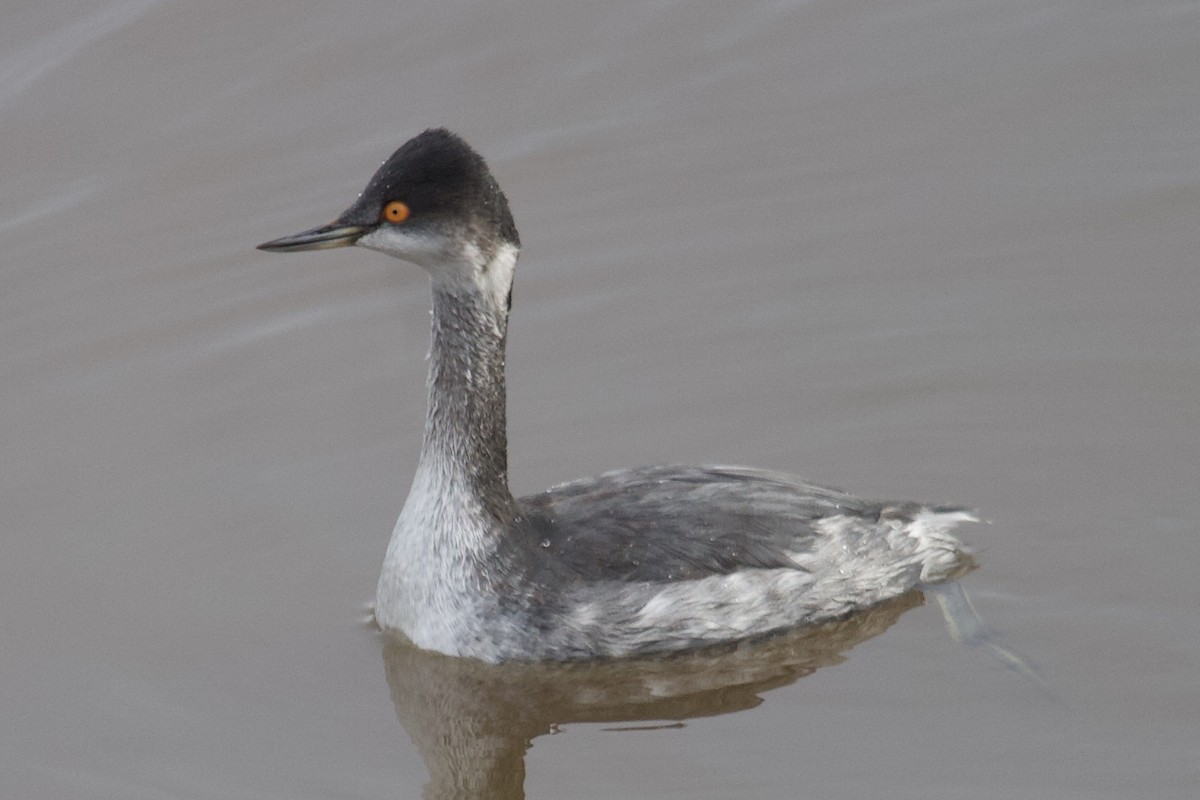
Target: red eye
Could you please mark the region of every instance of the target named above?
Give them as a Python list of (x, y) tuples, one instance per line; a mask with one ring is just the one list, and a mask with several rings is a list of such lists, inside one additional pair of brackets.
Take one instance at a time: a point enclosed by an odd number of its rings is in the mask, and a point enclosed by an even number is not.
[(400, 201), (391, 201), (384, 206), (382, 214), (383, 219), (391, 223), (396, 224), (402, 223), (407, 220), (411, 213), (409, 207), (404, 203)]

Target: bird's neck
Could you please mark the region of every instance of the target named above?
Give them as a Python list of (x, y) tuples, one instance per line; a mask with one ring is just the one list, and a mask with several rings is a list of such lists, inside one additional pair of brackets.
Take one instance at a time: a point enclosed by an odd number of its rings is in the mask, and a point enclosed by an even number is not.
[(428, 383), (429, 405), (419, 468), (436, 483), (444, 482), (441, 493), (465, 494), (469, 505), (493, 521), (506, 522), (516, 513), (507, 478), (505, 352), (509, 293), (516, 250), (495, 256), (481, 275), (472, 280), (433, 275), (432, 337)]

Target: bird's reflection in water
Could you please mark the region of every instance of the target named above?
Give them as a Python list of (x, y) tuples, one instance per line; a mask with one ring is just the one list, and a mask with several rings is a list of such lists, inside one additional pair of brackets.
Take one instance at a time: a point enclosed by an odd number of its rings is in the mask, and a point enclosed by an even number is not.
[(788, 684), (823, 667), (840, 663), (850, 648), (885, 631), (905, 611), (924, 602), (920, 591), (914, 591), (841, 621), (784, 633), (759, 641), (661, 657), (602, 662), (493, 665), (421, 651), (399, 638), (385, 637), (384, 655), (386, 674), (398, 717), (422, 756), (432, 778), (423, 793), (427, 800), (454, 798), (493, 798), (505, 800), (524, 797), (524, 757), (534, 738), (567, 723), (607, 723), (616, 728), (680, 723), (687, 719), (719, 715), (758, 706), (762, 692)]

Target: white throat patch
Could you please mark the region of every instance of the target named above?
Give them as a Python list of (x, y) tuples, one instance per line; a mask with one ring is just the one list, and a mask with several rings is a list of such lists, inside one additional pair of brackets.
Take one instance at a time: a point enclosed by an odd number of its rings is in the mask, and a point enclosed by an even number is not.
[(498, 309), (505, 309), (512, 283), (519, 251), (517, 247), (506, 242), (499, 247), (490, 262), (483, 266), (478, 275), (480, 287), (487, 299)]

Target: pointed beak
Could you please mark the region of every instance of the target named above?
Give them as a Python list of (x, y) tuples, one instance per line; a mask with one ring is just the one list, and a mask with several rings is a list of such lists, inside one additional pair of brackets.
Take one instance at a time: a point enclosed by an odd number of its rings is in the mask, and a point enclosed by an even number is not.
[(272, 252), (290, 252), (329, 249), (354, 245), (359, 238), (372, 230), (372, 226), (347, 225), (339, 222), (335, 222), (331, 224), (315, 228), (293, 235), (280, 238), (258, 245), (257, 249)]

